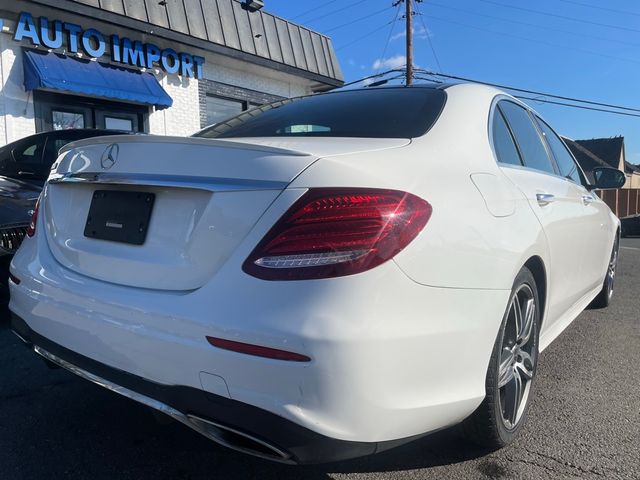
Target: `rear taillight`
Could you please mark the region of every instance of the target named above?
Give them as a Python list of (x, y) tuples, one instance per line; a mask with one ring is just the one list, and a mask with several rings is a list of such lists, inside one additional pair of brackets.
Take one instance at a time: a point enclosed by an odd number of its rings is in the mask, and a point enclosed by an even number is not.
[(26, 229), (26, 232), (29, 237), (33, 237), (35, 233), (36, 229), (39, 208), (40, 202), (40, 198), (38, 198), (32, 213), (30, 222)]
[(424, 227), (431, 216), (432, 208), (428, 202), (412, 194), (396, 190), (312, 188), (298, 200), (267, 234), (244, 263), (243, 270), (250, 275), (267, 280), (293, 280), (327, 278), (356, 274), (372, 268), (390, 259), (408, 245)]

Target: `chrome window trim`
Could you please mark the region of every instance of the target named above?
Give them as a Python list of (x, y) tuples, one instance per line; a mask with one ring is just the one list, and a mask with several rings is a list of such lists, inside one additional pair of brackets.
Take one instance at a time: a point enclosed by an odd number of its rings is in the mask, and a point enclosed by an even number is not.
[[(508, 100), (526, 109), (529, 114), (539, 116), (537, 113), (525, 104), (505, 94), (500, 94), (495, 96), (491, 104), (488, 125), (488, 137), (496, 164), (501, 168), (508, 168), (519, 169), (534, 172), (540, 174), (546, 175), (569, 182), (570, 180), (561, 175), (537, 169), (523, 165), (517, 165), (498, 161), (498, 156), (497, 156), (493, 139), (493, 119), (498, 102), (502, 100)], [(552, 166), (555, 166), (555, 158), (551, 156)], [(577, 185), (588, 191), (583, 185), (579, 185), (572, 181), (571, 182), (572, 184)], [(543, 137), (543, 145), (548, 149), (546, 140)], [(535, 124), (535, 128), (539, 131), (539, 127)]]
[[(490, 109), (488, 125), (488, 136), (490, 145), (493, 153), (494, 159), (498, 165), (510, 165), (517, 166), (517, 165), (500, 161), (495, 147), (493, 127), (494, 123), (494, 117), (496, 114), (498, 102), (503, 99), (509, 99), (510, 97), (503, 95), (497, 95), (492, 102)], [(498, 111), (498, 114), (502, 115), (508, 130), (509, 130), (511, 136), (523, 167), (524, 167), (523, 159), (510, 127), (503, 114)]]
[[(537, 133), (539, 139), (546, 153), (552, 169), (556, 174), (560, 173), (556, 163), (555, 158), (550, 151), (546, 141), (543, 137), (540, 128), (533, 117), (531, 110), (529, 107), (518, 102), (515, 102), (510, 98), (499, 100), (496, 104), (496, 108), (499, 108), (499, 103), (502, 101), (509, 102), (524, 110), (529, 119), (532, 124), (534, 129)], [(517, 146), (519, 152), (520, 152), (523, 164), (526, 168), (526, 160), (522, 154), (517, 135), (513, 131), (506, 114), (500, 110), (504, 117), (511, 131)], [(551, 174), (552, 172), (531, 167), (527, 167), (533, 170)]]
[[(576, 159), (572, 152), (566, 144), (560, 135), (545, 120), (534, 112), (531, 112), (533, 115), (536, 122), (541, 122), (549, 128), (560, 140), (565, 149), (569, 154), (577, 168), (581, 179), (588, 183), (587, 178), (579, 163)], [(581, 186), (586, 189), (586, 187), (584, 184), (575, 182), (571, 179), (563, 176), (562, 178), (565, 178), (575, 184)], [(543, 132), (542, 132), (546, 143), (548, 144), (552, 154), (555, 159), (555, 155), (547, 139)], [(557, 159), (556, 164), (557, 166)], [(558, 167), (559, 170), (559, 164)]]

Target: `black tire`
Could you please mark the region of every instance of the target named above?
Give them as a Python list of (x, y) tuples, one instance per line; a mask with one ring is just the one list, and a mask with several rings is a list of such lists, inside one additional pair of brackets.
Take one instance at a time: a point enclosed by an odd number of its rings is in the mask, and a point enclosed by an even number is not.
[(588, 308), (594, 309), (605, 308), (609, 306), (613, 297), (613, 292), (617, 267), (617, 262), (619, 250), (619, 238), (616, 236), (607, 270), (601, 291), (599, 293), (590, 304)]
[[(525, 267), (516, 276), (509, 300), (494, 346), (490, 361), (486, 379), (486, 397), (476, 411), (461, 424), (462, 433), (468, 440), (481, 446), (493, 449), (501, 448), (512, 442), (526, 421), (531, 395), (531, 389), (537, 368), (540, 316), (540, 306), (538, 293), (535, 280), (530, 270)], [(506, 385), (499, 387), (501, 372), (500, 364), (508, 362), (508, 355), (506, 360), (501, 361), (505, 356), (505, 352), (509, 352), (510, 344), (514, 350), (516, 346), (511, 344), (514, 296), (521, 295), (522, 291), (530, 292), (534, 303), (534, 308), (531, 329), (526, 346), (531, 361), (530, 370), (531, 378), (527, 380), (523, 395), (523, 404), (516, 408), (513, 422), (504, 419), (506, 415), (503, 403), (507, 404), (505, 393), (512, 380), (516, 382), (515, 377)], [(513, 367), (514, 372), (519, 370)]]

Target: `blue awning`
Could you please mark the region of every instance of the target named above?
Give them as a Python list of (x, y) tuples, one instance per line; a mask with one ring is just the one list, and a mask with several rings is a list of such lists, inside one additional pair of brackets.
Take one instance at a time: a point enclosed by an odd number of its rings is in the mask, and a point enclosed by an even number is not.
[(36, 50), (24, 50), (24, 85), (26, 90), (31, 90), (43, 88), (94, 96), (156, 106), (160, 108), (166, 108), (172, 105), (172, 99), (162, 87), (151, 73), (137, 71), (89, 60)]

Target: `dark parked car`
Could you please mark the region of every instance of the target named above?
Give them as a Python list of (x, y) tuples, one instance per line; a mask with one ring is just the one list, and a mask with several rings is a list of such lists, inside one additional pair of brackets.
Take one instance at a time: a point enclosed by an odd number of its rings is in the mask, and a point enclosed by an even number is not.
[(636, 236), (640, 235), (640, 216), (625, 218), (621, 219), (621, 236), (624, 237), (632, 236)]
[(0, 316), (8, 300), (8, 269), (11, 256), (19, 246), (25, 234), (32, 210), (38, 197), (60, 148), (68, 143), (85, 138), (126, 133), (122, 131), (90, 129), (76, 129), (40, 133), (18, 140), (0, 148)]

